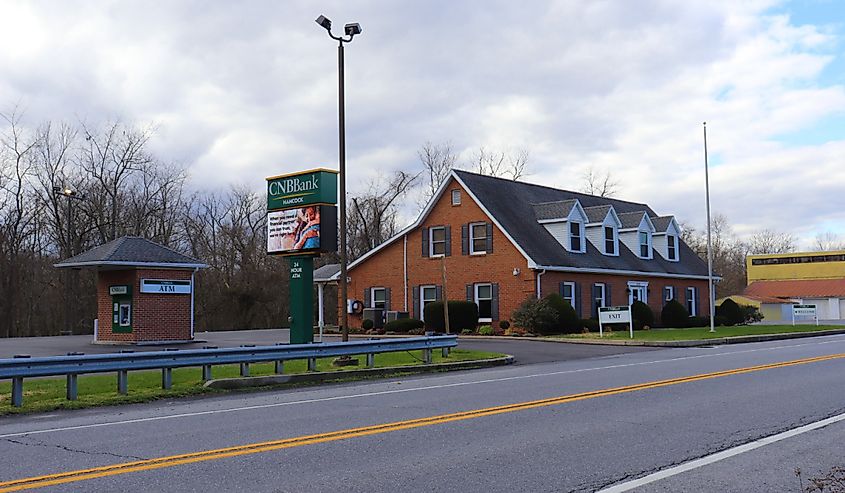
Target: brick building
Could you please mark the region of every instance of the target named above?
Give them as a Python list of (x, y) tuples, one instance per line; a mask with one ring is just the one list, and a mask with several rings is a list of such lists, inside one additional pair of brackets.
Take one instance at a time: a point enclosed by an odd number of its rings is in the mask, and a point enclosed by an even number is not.
[(171, 249), (142, 238), (126, 236), (92, 249), (56, 264), (56, 268), (95, 269), (97, 273), (97, 326), (94, 343), (139, 343), (193, 341), (194, 315), (194, 273), (207, 265)]
[[(407, 312), (414, 318), (422, 318), (425, 304), (447, 297), (477, 302), (482, 324), (510, 319), (511, 314), (527, 297), (541, 297), (555, 291), (569, 301), (582, 318), (595, 317), (598, 306), (623, 305), (638, 300), (646, 302), (658, 316), (667, 300), (675, 299), (686, 305), (692, 315), (708, 314), (707, 266), (680, 238), (680, 229), (673, 216), (658, 216), (648, 205), (594, 196), (456, 170), (446, 179), (414, 224), (349, 265), (349, 297), (361, 301), (364, 306)], [(447, 273), (447, 293), (443, 293), (442, 265)], [(350, 325), (361, 324), (361, 315), (352, 314)]]

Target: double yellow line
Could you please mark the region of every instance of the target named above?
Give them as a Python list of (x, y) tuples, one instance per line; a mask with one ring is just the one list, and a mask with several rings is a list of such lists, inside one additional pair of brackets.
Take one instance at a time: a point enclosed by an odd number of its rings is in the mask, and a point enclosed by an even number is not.
[(277, 440), (138, 461), (8, 481), (0, 483), (0, 493), (19, 491), (130, 473), (172, 467), (180, 465), (272, 451), (289, 448), (379, 434), (495, 415), (607, 396), (747, 373), (845, 358), (845, 353), (835, 354), (695, 375), (599, 390), (544, 399), (396, 422)]

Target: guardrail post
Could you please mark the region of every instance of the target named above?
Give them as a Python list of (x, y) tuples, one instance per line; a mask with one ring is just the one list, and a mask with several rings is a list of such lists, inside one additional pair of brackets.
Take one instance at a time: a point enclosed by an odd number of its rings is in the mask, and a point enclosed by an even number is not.
[(425, 364), (431, 364), (432, 362), (432, 351), (430, 348), (422, 349), (423, 353), (423, 360)]
[(240, 363), (240, 376), (244, 377), (248, 377), (250, 374), (249, 367), (249, 363)]
[(368, 368), (373, 368), (374, 366), (374, 353), (368, 353), (366, 356), (366, 364)]
[(124, 395), (128, 394), (128, 370), (119, 370), (117, 373), (117, 389), (118, 393)]
[(66, 399), (72, 401), (77, 399), (78, 394), (77, 375), (75, 374), (68, 374), (66, 378), (67, 382), (66, 387)]
[(172, 385), (172, 368), (162, 368), (162, 388), (166, 390), (171, 389)]
[[(212, 365), (202, 365), (202, 380), (207, 381), (212, 380)], [(218, 346), (204, 346), (203, 349), (218, 349)]]
[(441, 353), (442, 357), (445, 358), (449, 357), (450, 352), (450, 348), (446, 347), (443, 347)]
[(312, 372), (316, 372), (317, 370), (317, 362), (316, 358), (308, 358), (307, 363), (307, 371)]
[(23, 377), (14, 377), (12, 384), (12, 405), (15, 407), (21, 407), (23, 402)]
[(276, 362), (275, 360), (275, 365), (274, 370), (275, 374), (283, 374), (284, 372), (284, 361), (282, 360), (277, 360)]

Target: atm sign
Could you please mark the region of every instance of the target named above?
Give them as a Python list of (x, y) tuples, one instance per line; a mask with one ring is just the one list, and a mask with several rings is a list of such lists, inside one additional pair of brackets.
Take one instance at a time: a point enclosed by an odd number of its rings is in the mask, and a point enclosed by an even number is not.
[(191, 294), (192, 290), (191, 280), (164, 280), (142, 279), (140, 289), (141, 293), (162, 294)]

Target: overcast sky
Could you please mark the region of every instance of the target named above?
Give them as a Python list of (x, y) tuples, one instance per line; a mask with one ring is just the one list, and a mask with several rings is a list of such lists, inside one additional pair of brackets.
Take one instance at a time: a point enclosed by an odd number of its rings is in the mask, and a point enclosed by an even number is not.
[(213, 189), (243, 182), (262, 190), (265, 176), (321, 166), (337, 167), (337, 47), (313, 20), (322, 13), (334, 21), (336, 32), (347, 22), (360, 22), (364, 33), (346, 48), (348, 182), (353, 191), (374, 174), (418, 167), (417, 149), (425, 142), (451, 142), (466, 161), (476, 148), (531, 150), (528, 181), (578, 190), (587, 167), (610, 172), (620, 183), (619, 198), (649, 203), (655, 210), (700, 227), (705, 223), (702, 122), (707, 120), (713, 211), (726, 214), (740, 235), (769, 227), (796, 234), (806, 248), (818, 232), (832, 231), (845, 237), (845, 3), (837, 0), (773, 1), (707, 1), (646, 0), (530, 2), (498, 1), (145, 1), (0, 1), (0, 112), (21, 105), (30, 124), (45, 120), (123, 121), (157, 125), (154, 148), (161, 158), (188, 166), (192, 188)]

